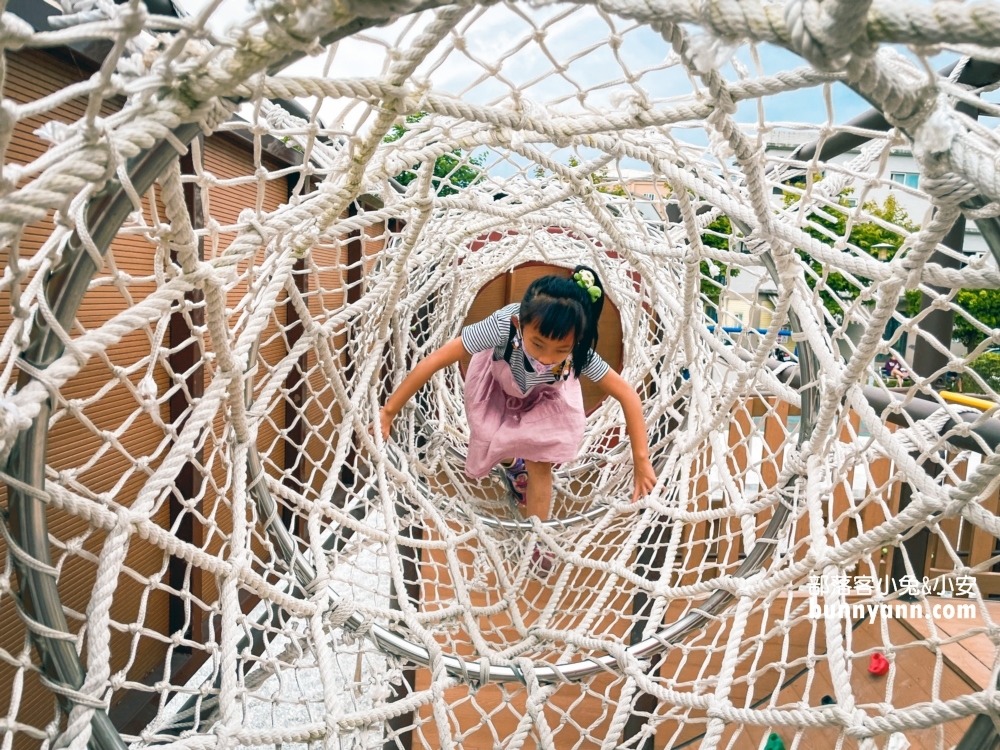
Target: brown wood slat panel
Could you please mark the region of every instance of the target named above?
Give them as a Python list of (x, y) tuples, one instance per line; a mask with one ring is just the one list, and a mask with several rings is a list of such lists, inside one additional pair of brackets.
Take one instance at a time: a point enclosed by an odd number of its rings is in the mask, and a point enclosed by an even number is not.
[[(306, 405), (307, 431), (304, 451), (309, 460), (302, 474), (305, 485), (318, 495), (321, 491), (331, 469), (335, 449), (330, 437), (333, 433), (333, 425), (341, 420), (340, 406), (335, 403), (333, 390), (319, 366), (314, 353), (310, 353), (308, 363), (312, 369), (307, 376), (307, 401)], [(308, 303), (310, 314), (320, 323), (344, 305), (346, 277), (341, 266), (346, 260), (346, 247), (339, 243), (330, 243), (314, 247), (311, 252)], [(346, 344), (346, 338), (342, 333), (331, 339), (331, 345), (339, 350)]]
[[(3, 95), (18, 103), (32, 102), (74, 83), (84, 80), (89, 75), (41, 51), (31, 49), (7, 53)], [(50, 111), (24, 119), (15, 124), (11, 141), (5, 155), (6, 163), (27, 164), (45, 154), (50, 145), (33, 132), (50, 120), (67, 123), (77, 120), (86, 112), (86, 100), (81, 98), (65, 103)], [(21, 257), (29, 257), (34, 254), (51, 233), (53, 227), (51, 211), (46, 219), (25, 229), (20, 245)], [(11, 322), (8, 293), (0, 291), (0, 329), (5, 329)], [(122, 99), (115, 99), (105, 102), (101, 109), (101, 114), (107, 116), (121, 107)], [(8, 255), (6, 249), (0, 249), (0, 264), (6, 265)]]
[[(708, 564), (710, 556), (714, 554), (716, 546), (714, 539), (718, 532), (710, 520), (694, 523), (685, 524), (683, 542), (679, 554), (683, 556), (677, 567), (684, 572), (677, 585), (691, 585), (718, 575), (718, 566)], [(692, 512), (704, 512), (710, 510), (709, 483), (709, 473), (712, 460), (712, 448), (705, 444), (703, 453), (691, 460), (690, 476), (689, 503), (685, 510)], [(703, 573), (697, 572), (704, 566)]]
[[(65, 558), (60, 577), (61, 600), (68, 610), (82, 614), (86, 610), (93, 582), (94, 560), (104, 542), (103, 532), (89, 532), (84, 521), (56, 509), (48, 510), (51, 536), (60, 542), (52, 550), (55, 560)], [(21, 103), (34, 100), (83, 79), (88, 75), (40, 51), (27, 50), (8, 54), (4, 96)], [(145, 414), (121, 437), (120, 448), (112, 448), (78, 479), (92, 492), (106, 492), (140, 458), (153, 456), (163, 434)], [(163, 553), (137, 537), (131, 543), (126, 565), (134, 572), (122, 575), (112, 609), (112, 617), (124, 626), (136, 621), (146, 588), (145, 577), (157, 575), (163, 564)], [(76, 468), (106, 443), (68, 412), (57, 412), (50, 436), (47, 460), (57, 470)], [(87, 101), (78, 98), (47, 113), (18, 122), (6, 158), (9, 163), (27, 163), (43, 155), (50, 145), (32, 132), (50, 120), (71, 123), (84, 114)], [(141, 632), (133, 635), (125, 631), (112, 634), (112, 670), (123, 668), (135, 645), (136, 654), (128, 673), (130, 679), (140, 678), (163, 659), (163, 643)], [(152, 275), (152, 245), (143, 237), (118, 237), (112, 246), (108, 266), (96, 278), (109, 278), (111, 264), (133, 277)], [(82, 413), (102, 430), (113, 430), (138, 408), (134, 398), (119, 383), (102, 399), (82, 407)], [(114, 286), (92, 288), (81, 307), (78, 320), (87, 328), (96, 327), (130, 304)], [(107, 366), (96, 357), (62, 389), (63, 397), (83, 403), (113, 377)], [(27, 681), (18, 720), (41, 727), (52, 717), (51, 694), (33, 676)], [(126, 367), (150, 355), (150, 342), (144, 332), (137, 332), (126, 337), (108, 353), (114, 365)], [(10, 599), (0, 601), (0, 647), (16, 649), (23, 631)], [(144, 604), (143, 629), (166, 633), (166, 593), (155, 589)], [(44, 221), (26, 228), (20, 246), (22, 256), (31, 257), (49, 237), (53, 227), (51, 213)], [(146, 479), (143, 472), (134, 473), (112, 499), (128, 506)], [(13, 669), (0, 664), (0, 706), (8, 707)], [(10, 324), (9, 296), (0, 293), (0, 329)], [(128, 288), (135, 301), (154, 289), (151, 283), (135, 283)], [(81, 540), (80, 551), (67, 556), (59, 547), (73, 539)], [(105, 101), (101, 114), (107, 116), (121, 107), (121, 100)], [(166, 389), (166, 373), (155, 367), (154, 374), (160, 394)], [(37, 744), (20, 734), (15, 746), (28, 747)], [(146, 368), (129, 378), (137, 384)], [(79, 619), (70, 616), (71, 629), (79, 627)], [(0, 252), (0, 263), (6, 263), (6, 251)], [(155, 520), (166, 523), (162, 510)], [(154, 468), (158, 459), (151, 458), (150, 465)], [(151, 220), (147, 200), (146, 219)], [(0, 541), (0, 554), (7, 554)]]
[(384, 224), (380, 223), (368, 226), (364, 228), (363, 236), (363, 252), (365, 257), (372, 259), (365, 262), (363, 275), (367, 276), (375, 262), (375, 256), (383, 251), (386, 245), (386, 232)]
[[(51, 428), (49, 462), (57, 470), (84, 466), (84, 460), (103, 451), (101, 458), (79, 475), (78, 480), (92, 492), (107, 492), (127, 472), (135, 473), (113, 499), (118, 503), (130, 505), (145, 482), (146, 472), (136, 467), (136, 461), (148, 461), (150, 472), (157, 466), (165, 448), (165, 434), (143, 410), (136, 398), (118, 379), (112, 367), (137, 368), (128, 378), (135, 387), (147, 371), (152, 344), (151, 332), (140, 330), (127, 335), (108, 351), (109, 364), (95, 357), (62, 390), (62, 396), (79, 412), (79, 418), (70, 410), (62, 412)], [(112, 285), (98, 286), (88, 291), (77, 318), (86, 329), (97, 327), (156, 288), (152, 282), (129, 284), (126, 292)], [(111, 248), (108, 264), (96, 279), (110, 279), (114, 269), (133, 278), (153, 275), (153, 245), (141, 237), (116, 238)], [(139, 567), (150, 572), (162, 566), (162, 553), (139, 538), (130, 544), (130, 557), (147, 555)], [(153, 603), (148, 616), (159, 632), (167, 633), (166, 609), (161, 601)], [(85, 608), (90, 586), (68, 587), (71, 595), (63, 600), (69, 607), (74, 596), (82, 599), (80, 609)], [(159, 395), (168, 389), (167, 374), (158, 366), (153, 369)], [(123, 580), (122, 597), (138, 596), (143, 584)], [(164, 655), (161, 647), (157, 655), (141, 659), (146, 670)], [(116, 445), (103, 436), (123, 430)], [(151, 221), (148, 197), (144, 202), (144, 215)], [(53, 522), (52, 533), (61, 538), (63, 530)], [(97, 393), (110, 384), (109, 390), (97, 399)]]
[[(142, 541), (136, 538), (130, 548), (111, 610), (112, 632), (110, 644), (112, 675), (128, 665), (128, 679), (145, 675), (162, 663), (166, 647), (158, 634), (165, 633), (161, 615), (167, 609), (167, 593), (158, 587), (151, 590), (145, 600), (146, 584), (134, 581), (136, 577), (144, 579), (158, 575), (165, 565), (165, 553), (152, 553)], [(86, 560), (78, 554), (67, 555), (57, 547), (53, 553), (56, 564), (62, 559), (59, 586), (71, 631), (78, 633), (93, 584), (96, 569), (93, 558)], [(52, 718), (53, 701), (51, 692), (41, 684), (38, 675), (30, 672), (26, 681), (17, 720), (41, 728)], [(5, 648), (17, 654), (23, 641), (24, 629), (9, 598), (5, 598), (0, 609), (0, 634)], [(87, 531), (80, 519), (50, 508), (49, 517), (52, 526), (61, 529), (65, 542)], [(14, 671), (4, 665), (0, 707), (7, 713)], [(94, 532), (84, 541), (83, 552), (89, 556), (99, 553), (105, 537), (103, 532)], [(22, 734), (16, 737), (14, 746), (18, 748), (36, 746), (36, 742)], [(163, 525), (168, 521), (164, 510), (153, 517), (156, 523)], [(141, 629), (134, 634), (129, 631), (131, 623), (137, 623)], [(138, 486), (130, 486), (125, 491), (134, 493)], [(138, 616), (144, 608), (144, 617)]]
[[(960, 536), (960, 530), (964, 520), (959, 516), (940, 519), (938, 523), (939, 532), (929, 534), (928, 539), (927, 559), (928, 575), (933, 576), (933, 570), (938, 567), (950, 568), (954, 565), (951, 554), (963, 552)], [(957, 458), (955, 453), (949, 451), (948, 462), (953, 465), (953, 469), (958, 481), (965, 481), (970, 463), (967, 457), (956, 465), (954, 463)], [(954, 486), (955, 482), (949, 477), (945, 477), (945, 485)], [(954, 552), (950, 553), (943, 542), (945, 538)]]
[[(7, 52), (3, 91), (4, 96), (19, 104), (32, 102), (70, 85), (86, 79), (89, 75), (42, 51), (27, 49), (14, 52)], [(86, 100), (81, 98), (62, 104), (51, 111), (26, 118), (16, 123), (5, 157), (6, 163), (27, 164), (44, 155), (51, 145), (33, 132), (49, 121), (68, 123), (78, 120), (86, 111)], [(19, 248), (22, 257), (31, 257), (49, 236), (53, 228), (51, 211), (46, 219), (25, 229)], [(11, 322), (8, 293), (0, 291), (0, 329), (5, 329)], [(107, 116), (120, 109), (123, 100), (117, 98), (105, 102), (101, 109), (101, 116)], [(0, 264), (6, 265), (8, 254), (5, 248), (0, 250)]]
[[(743, 492), (746, 484), (746, 473), (749, 462), (749, 441), (754, 429), (750, 410), (751, 404), (744, 400), (736, 402), (729, 422), (728, 437), (729, 453), (726, 458), (726, 466), (735, 486), (739, 492)], [(735, 564), (740, 553), (745, 553), (739, 519), (731, 518), (726, 521), (725, 532), (727, 536), (723, 549), (719, 554), (727, 567)]]
[[(201, 190), (206, 225), (213, 221), (223, 226), (235, 224), (241, 212), (248, 208), (271, 212), (287, 201), (287, 178), (266, 181), (260, 195), (260, 183), (256, 180), (236, 185), (206, 187)], [(218, 452), (212, 463), (212, 481), (206, 483), (203, 512), (217, 528), (205, 530), (205, 549), (212, 555), (225, 554), (225, 543), (232, 529), (231, 509), (225, 479), (229, 457), (224, 460)], [(252, 176), (256, 169), (251, 152), (245, 151), (231, 140), (218, 136), (205, 138), (203, 154), (203, 169), (219, 181)], [(265, 470), (275, 478), (281, 475), (283, 456), (279, 432), (284, 427), (284, 405), (280, 399), (276, 399), (258, 429), (257, 445)], [(279, 305), (263, 332), (259, 356), (267, 366), (275, 367), (285, 354), (285, 342), (275, 318), (283, 319), (283, 299), (279, 299)], [(238, 268), (241, 280), (227, 295), (226, 307), (235, 310), (248, 291), (247, 269), (251, 261), (244, 261)], [(220, 232), (205, 239), (205, 257), (210, 258), (220, 255), (236, 237), (235, 232)], [(223, 452), (224, 414), (220, 409), (213, 423), (215, 439), (206, 444), (206, 463), (213, 446)], [(210, 576), (203, 576), (203, 596), (206, 603), (216, 602), (218, 595), (217, 582)], [(251, 551), (261, 559), (266, 559), (265, 547), (257, 533), (251, 536)], [(267, 375), (267, 367), (260, 366), (255, 385), (258, 389)], [(255, 511), (250, 507), (248, 519), (256, 519)], [(220, 497), (217, 488), (224, 488), (228, 496)], [(263, 257), (263, 248), (254, 262), (259, 263)], [(206, 388), (211, 379), (211, 371), (206, 373)], [(238, 314), (230, 319), (230, 325), (236, 325)], [(265, 167), (273, 169), (275, 165), (266, 162)]]
[[(838, 536), (842, 539), (853, 538), (857, 533), (856, 519), (852, 517), (844, 518), (844, 514), (849, 512), (854, 504), (853, 487), (854, 470), (852, 468), (834, 488), (834, 497), (832, 503), (825, 508), (828, 515), (832, 513), (828, 519), (829, 522), (835, 522), (840, 518), (842, 525), (837, 530)], [(858, 414), (852, 410), (848, 415), (848, 420), (841, 427), (839, 437), (840, 442), (849, 444), (855, 442), (859, 431), (860, 418)]]
[[(74, 467), (106, 445), (99, 431), (115, 429), (138, 408), (134, 397), (120, 383), (94, 402), (94, 394), (114, 377), (108, 366), (95, 358), (62, 390), (65, 397), (82, 405), (82, 418), (94, 422), (97, 433), (69, 413), (63, 412), (54, 424), (49, 458), (55, 469)], [(144, 414), (123, 434), (120, 443), (80, 476), (81, 482), (94, 492), (106, 491), (141, 457), (154, 455), (164, 435)], [(5, 95), (19, 102), (31, 101), (82, 78), (76, 71), (67, 71), (65, 64), (36, 51), (9, 55)], [(64, 602), (71, 611), (84, 612), (90, 593), (94, 564), (91, 557), (99, 551), (104, 535), (94, 532), (87, 537), (80, 554), (66, 560), (60, 585), (73, 589), (64, 595)], [(79, 100), (60, 107), (55, 113), (19, 123), (7, 160), (28, 162), (43, 154), (49, 146), (31, 133), (49, 118), (71, 123), (85, 111), (85, 101)], [(135, 278), (152, 276), (153, 246), (142, 236), (119, 237), (113, 245), (109, 266), (96, 278), (110, 279), (111, 265)], [(131, 303), (114, 284), (94, 287), (88, 294), (77, 319), (87, 329), (103, 324), (108, 318)], [(254, 173), (253, 156), (228, 140), (208, 139), (207, 160), (220, 179)], [(215, 220), (233, 224), (244, 207), (257, 205), (257, 183), (249, 185), (214, 189)], [(158, 573), (165, 563), (163, 553), (139, 539), (133, 541), (128, 561), (139, 577)], [(125, 624), (134, 621), (145, 584), (125, 575), (116, 594), (115, 607), (122, 610), (120, 621)], [(128, 367), (150, 354), (150, 340), (139, 331), (113, 347), (113, 364)], [(142, 677), (152, 665), (162, 662), (163, 644), (147, 644), (152, 639), (140, 635), (139, 651), (129, 677)], [(268, 468), (274, 470), (270, 455), (276, 450), (283, 411), (279, 402), (259, 433)], [(166, 592), (156, 591), (146, 604), (145, 626), (166, 632), (167, 620)], [(77, 518), (51, 511), (52, 529), (55, 539), (70, 540), (87, 530)], [(287, 180), (282, 178), (264, 183), (260, 202), (262, 210), (271, 211), (287, 200)], [(26, 230), (21, 253), (28, 257), (47, 239), (52, 227), (51, 218)], [(284, 343), (278, 327), (271, 325), (265, 333), (266, 344), (260, 354), (272, 365), (284, 355)], [(13, 648), (17, 638), (16, 615), (6, 600), (0, 618), (1, 646)], [(113, 498), (128, 505), (146, 478), (137, 472)], [(151, 281), (129, 283), (133, 303), (156, 288)], [(6, 703), (12, 671), (0, 666), (0, 704)], [(132, 649), (128, 642), (133, 635), (116, 635), (112, 647), (125, 658)], [(224, 528), (228, 526), (228, 509), (223, 503), (206, 511), (215, 514)], [(154, 371), (160, 396), (169, 389), (165, 373), (157, 367)], [(37, 723), (40, 727), (51, 714), (49, 702), (41, 700)], [(8, 305), (0, 305), (0, 325), (9, 322)], [(166, 504), (157, 515), (157, 521), (167, 526)], [(208, 539), (208, 546), (218, 550), (220, 539)], [(255, 539), (255, 551), (263, 555), (263, 546)], [(246, 290), (238, 288), (231, 297), (238, 299)], [(129, 377), (136, 384), (144, 370)], [(217, 475), (222, 463), (217, 459), (214, 464)], [(228, 245), (232, 235), (220, 236)], [(159, 217), (166, 217), (160, 202)], [(146, 221), (152, 221), (146, 205)], [(159, 458), (149, 461), (154, 469)]]
[[(898, 513), (901, 487), (901, 482), (891, 480), (897, 467), (889, 458), (878, 458), (869, 465), (870, 478), (866, 487), (866, 495), (874, 496), (862, 507), (861, 518), (865, 532), (870, 531)], [(893, 553), (896, 548), (890, 544), (877, 550), (871, 556), (878, 580), (883, 581), (891, 574)], [(867, 562), (862, 562), (857, 573), (863, 575), (871, 575)], [(892, 432), (898, 428), (891, 423), (885, 426)], [(882, 506), (883, 502), (888, 510), (888, 515)]]
[[(507, 304), (510, 274), (504, 274), (489, 281), (478, 293), (463, 323), (463, 327), (479, 322)], [(471, 361), (471, 355), (464, 353), (461, 362), (462, 373), (466, 371)]]

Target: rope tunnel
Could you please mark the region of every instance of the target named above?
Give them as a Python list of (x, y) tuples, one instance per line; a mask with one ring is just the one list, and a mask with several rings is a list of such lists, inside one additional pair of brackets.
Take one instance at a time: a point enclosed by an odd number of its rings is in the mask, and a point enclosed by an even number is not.
[[(989, 747), (995, 702), (997, 467), (997, 232), (995, 3), (949, 4), (949, 16), (916, 3), (477, 3), (471, 2), (257, 3), (250, 7), (80, 3), (43, 15), (16, 1), (1, 18), (4, 58), (0, 411), (4, 568), (0, 576), (0, 733), (7, 748), (208, 748), (283, 744), (346, 747), (634, 748), (828, 746)], [(438, 371), (395, 420), (390, 440), (371, 430), (380, 406), (419, 361), (495, 310), (519, 300), (532, 280), (585, 264), (596, 270), (606, 294), (597, 350), (639, 395), (658, 484), (649, 496), (632, 503), (633, 465), (621, 404), (584, 381), (587, 427), (577, 459), (555, 466), (551, 520), (523, 516), (501, 467), (479, 481), (466, 475), (465, 362)], [(552, 573), (540, 578), (530, 550), (552, 554)]]

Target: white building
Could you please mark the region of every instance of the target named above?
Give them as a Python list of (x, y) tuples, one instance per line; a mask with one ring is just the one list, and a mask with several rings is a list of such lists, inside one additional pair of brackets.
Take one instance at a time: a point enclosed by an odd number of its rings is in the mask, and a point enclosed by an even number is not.
[[(928, 207), (927, 199), (917, 191), (920, 185), (919, 169), (909, 146), (896, 146), (891, 148), (884, 174), (884, 182), (872, 186), (865, 194), (864, 201), (875, 201), (881, 205), (889, 195), (893, 195), (915, 224), (922, 224)], [(764, 152), (773, 159), (789, 158), (795, 149), (802, 145), (816, 140), (816, 133), (809, 131), (788, 131), (776, 130), (771, 133)], [(989, 251), (975, 223), (968, 221), (964, 246), (965, 251), (970, 254)], [(856, 147), (826, 161), (831, 164), (846, 164), (860, 155), (860, 149)], [(848, 201), (859, 199), (857, 187), (854, 196)]]
[[(727, 291), (720, 304), (721, 323), (726, 326), (763, 328), (770, 323), (776, 287), (762, 270), (750, 268), (742, 271), (739, 276), (730, 280)], [(920, 186), (919, 168), (908, 145), (891, 148), (885, 170), (884, 182), (873, 185), (864, 193), (863, 200), (883, 204), (888, 196), (893, 195), (915, 224), (923, 223), (929, 204), (925, 197), (917, 192)], [(804, 144), (815, 140), (815, 133), (803, 131), (774, 131), (770, 135), (765, 152), (775, 160), (790, 157), (795, 149)], [(967, 222), (963, 249), (967, 254), (989, 253), (986, 243), (974, 222)], [(860, 149), (852, 149), (827, 161), (831, 164), (846, 164), (859, 155)], [(911, 336), (907, 343), (906, 359), (911, 362), (915, 342)], [(776, 187), (774, 199), (781, 202), (782, 190)], [(957, 353), (963, 353), (964, 348), (955, 342), (952, 348)], [(863, 196), (857, 195), (848, 200), (855, 201)]]

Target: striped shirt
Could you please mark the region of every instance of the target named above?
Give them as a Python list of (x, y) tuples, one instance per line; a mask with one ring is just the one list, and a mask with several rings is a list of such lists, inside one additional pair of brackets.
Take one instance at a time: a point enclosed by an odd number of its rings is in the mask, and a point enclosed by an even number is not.
[[(513, 303), (502, 308), (478, 323), (467, 326), (461, 331), (461, 337), (465, 350), (471, 354), (492, 349), (494, 361), (503, 360), (509, 340), (511, 325), (511, 317), (519, 312), (520, 303)], [(557, 379), (555, 373), (561, 366), (555, 365), (546, 372), (537, 373), (530, 369), (520, 348), (514, 348), (511, 352), (509, 363), (514, 380), (525, 394), (536, 385), (544, 383), (555, 383)], [(580, 373), (597, 382), (606, 375), (611, 367), (592, 349), (589, 364)]]

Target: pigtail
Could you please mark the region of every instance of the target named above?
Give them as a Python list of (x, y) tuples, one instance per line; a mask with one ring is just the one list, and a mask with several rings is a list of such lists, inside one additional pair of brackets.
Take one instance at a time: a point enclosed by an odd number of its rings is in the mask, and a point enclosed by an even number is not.
[(577, 343), (573, 353), (574, 370), (578, 378), (582, 370), (590, 363), (592, 351), (596, 350), (598, 339), (598, 326), (605, 299), (604, 287), (597, 272), (585, 265), (578, 265), (572, 271), (571, 280), (583, 291), (586, 298), (585, 312), (586, 324), (583, 335)]

